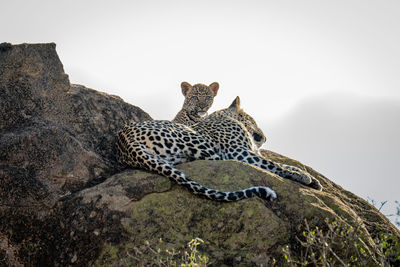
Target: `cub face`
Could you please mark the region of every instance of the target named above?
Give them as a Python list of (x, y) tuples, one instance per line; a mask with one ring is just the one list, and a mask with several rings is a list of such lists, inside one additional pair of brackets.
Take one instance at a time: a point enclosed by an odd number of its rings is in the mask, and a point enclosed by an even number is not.
[(212, 106), (214, 97), (216, 96), (220, 85), (216, 82), (212, 83), (208, 86), (204, 84), (199, 83), (194, 85), (193, 86), (186, 82), (182, 82), (181, 87), (182, 93), (185, 97), (183, 108), (184, 109), (191, 114), (201, 117), (205, 116), (210, 107)]

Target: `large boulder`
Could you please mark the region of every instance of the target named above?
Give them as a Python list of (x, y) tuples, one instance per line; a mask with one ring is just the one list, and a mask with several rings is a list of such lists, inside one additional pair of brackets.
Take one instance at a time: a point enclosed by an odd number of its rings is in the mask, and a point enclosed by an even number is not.
[(109, 176), (118, 171), (115, 155), (116, 132), (129, 120), (141, 121), (152, 119), (149, 115), (139, 108), (126, 103), (118, 97), (105, 94), (77, 85), (71, 85), (55, 50), (55, 44), (15, 45), (4, 43), (0, 45), (0, 243), (0, 265), (2, 261), (2, 249), (6, 249), (6, 259), (15, 257), (26, 263), (31, 256), (27, 257), (29, 250), (43, 234), (42, 230), (43, 222), (52, 221), (47, 216), (53, 216), (54, 208), (61, 198), (103, 181)]
[(77, 85), (71, 85), (55, 50), (55, 44), (22, 45), (12, 46), (2, 43), (0, 51), (0, 162), (2, 178), (0, 194), (5, 194), (3, 199), (11, 203), (33, 204), (44, 199), (51, 205), (61, 196), (83, 188), (87, 185), (103, 180), (116, 171), (115, 156), (115, 134), (128, 120), (151, 120), (150, 116), (139, 108), (128, 104), (118, 97), (105, 94)]
[[(116, 132), (128, 121), (151, 120), (150, 116), (139, 108), (126, 103), (118, 97), (98, 92), (80, 85), (71, 85), (52, 44), (18, 45), (0, 44), (0, 265), (11, 266), (84, 266), (90, 264), (102, 266), (119, 266), (154, 265), (168, 257), (179, 261), (179, 256), (171, 256), (171, 251), (186, 250), (185, 245), (194, 238), (201, 238), (205, 242), (197, 248), (202, 255), (207, 255), (214, 266), (268, 266), (276, 261), (280, 266), (285, 264), (283, 249), (288, 245), (292, 250), (291, 258), (300, 259), (304, 250), (301, 242), (316, 229), (329, 234), (332, 222), (357, 229), (357, 238), (354, 242), (362, 249), (361, 263), (371, 266), (384, 264), (385, 257), (379, 241), (383, 234), (389, 237), (382, 241), (397, 247), (400, 233), (378, 210), (359, 197), (345, 190), (314, 170), (296, 161), (267, 150), (262, 151), (264, 156), (275, 161), (293, 165), (306, 170), (320, 180), (325, 190), (318, 191), (242, 163), (229, 161), (196, 161), (177, 166), (195, 180), (207, 186), (225, 190), (234, 190), (256, 185), (271, 186), (279, 196), (271, 203), (257, 198), (231, 203), (220, 203), (197, 197), (161, 176), (141, 170), (121, 170), (116, 163), (115, 152)], [(339, 247), (334, 251), (344, 260), (348, 252)], [(393, 252), (388, 260), (396, 264)]]

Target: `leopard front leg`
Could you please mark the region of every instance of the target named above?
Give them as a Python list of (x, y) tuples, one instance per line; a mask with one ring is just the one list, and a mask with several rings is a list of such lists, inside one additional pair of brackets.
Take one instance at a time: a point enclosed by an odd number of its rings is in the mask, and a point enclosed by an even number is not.
[(311, 183), (307, 185), (318, 190), (322, 190), (323, 188), (319, 181), (307, 172), (297, 167), (289, 165), (284, 164), (280, 164), (281, 167), (285, 169), (290, 171), (299, 173), (307, 176), (311, 179)]
[(239, 149), (234, 153), (230, 153), (227, 155), (229, 159), (235, 160), (247, 163), (260, 168), (266, 170), (279, 176), (283, 178), (288, 179), (299, 182), (305, 185), (309, 186), (318, 190), (322, 190), (322, 187), (319, 181), (312, 176), (306, 172), (296, 167), (278, 163), (268, 160), (262, 157), (251, 151), (248, 151), (244, 149)]

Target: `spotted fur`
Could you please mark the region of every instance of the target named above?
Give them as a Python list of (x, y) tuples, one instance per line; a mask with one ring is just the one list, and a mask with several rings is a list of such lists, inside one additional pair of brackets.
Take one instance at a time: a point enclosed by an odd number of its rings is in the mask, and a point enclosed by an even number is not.
[(183, 124), (189, 126), (201, 121), (206, 115), (207, 117), (207, 112), (212, 105), (214, 97), (216, 96), (220, 85), (216, 81), (208, 86), (200, 83), (193, 86), (186, 82), (182, 82), (181, 87), (185, 100), (181, 110), (177, 114), (173, 120), (173, 122)]
[(189, 179), (187, 175), (175, 167), (176, 164), (195, 160), (234, 160), (244, 162), (283, 177), (321, 190), (322, 188), (318, 180), (297, 167), (276, 163), (261, 157), (254, 146), (254, 131), (262, 133), (253, 119), (240, 108), (240, 99), (237, 97), (230, 107), (213, 113), (200, 122), (189, 127), (169, 121), (149, 121), (127, 124), (119, 134), (117, 146), (118, 147), (120, 163), (129, 167), (140, 168), (155, 172), (165, 176), (194, 193), (218, 201), (235, 201), (256, 196), (270, 201), (277, 197), (275, 192), (270, 187), (258, 186), (232, 192), (225, 192), (205, 187)]

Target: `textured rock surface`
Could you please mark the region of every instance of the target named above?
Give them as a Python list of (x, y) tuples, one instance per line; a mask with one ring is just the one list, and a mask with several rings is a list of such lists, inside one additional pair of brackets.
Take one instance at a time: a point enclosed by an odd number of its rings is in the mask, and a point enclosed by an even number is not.
[(0, 240), (0, 264), (2, 263), (1, 248), (7, 248), (6, 259), (26, 262), (29, 257), (33, 260), (34, 256), (27, 256), (42, 242), (40, 237), (43, 233), (41, 227), (48, 223), (57, 224), (50, 216), (61, 197), (100, 182), (117, 171), (115, 161), (115, 132), (129, 120), (150, 120), (150, 116), (139, 108), (128, 104), (118, 97), (105, 94), (77, 85), (71, 85), (55, 50), (55, 44), (20, 45), (12, 46), (1, 43), (0, 48)]
[[(370, 265), (376, 264), (376, 248), (372, 239), (381, 233), (389, 233), (400, 238), (400, 232), (381, 214), (364, 200), (349, 192), (302, 164), (270, 151), (262, 151), (265, 156), (274, 160), (306, 169), (321, 181), (325, 191), (320, 192), (237, 162), (217, 162), (197, 161), (178, 166), (196, 180), (208, 186), (224, 190), (231, 190), (256, 185), (270, 186), (279, 194), (275, 202), (266, 202), (257, 198), (233, 203), (217, 203), (194, 196), (163, 177), (140, 170), (119, 170), (116, 164), (114, 145), (117, 132), (127, 120), (150, 120), (150, 116), (140, 109), (124, 102), (118, 97), (105, 94), (77, 85), (70, 84), (56, 53), (54, 44), (22, 45), (12, 46), (1, 43), (0, 48), (0, 266), (65, 266), (72, 265), (83, 266), (89, 263), (96, 265), (137, 265), (138, 251), (142, 251), (146, 240), (155, 245), (161, 237), (166, 248), (179, 248), (195, 237), (201, 237), (205, 242), (201, 248), (201, 252), (208, 255), (216, 266), (229, 265), (253, 266), (270, 263), (272, 258), (280, 259), (282, 246), (293, 243), (305, 219), (313, 226), (323, 226), (325, 219), (346, 221), (349, 225), (359, 221), (364, 236), (363, 241), (371, 259)], [(140, 257), (142, 263), (155, 256), (144, 252)]]
[[(203, 251), (217, 264), (253, 266), (272, 262), (272, 258), (280, 258), (282, 247), (294, 242), (294, 237), (299, 235), (305, 219), (312, 226), (324, 225), (324, 220), (342, 220), (354, 225), (354, 222), (362, 222), (361, 230), (365, 235), (364, 241), (371, 258), (370, 266), (376, 265), (373, 238), (378, 232), (399, 233), (392, 225), (387, 223), (387, 219), (362, 199), (339, 187), (309, 168), (307, 169), (321, 180), (326, 190), (322, 192), (308, 188), (244, 164), (230, 161), (221, 162), (197, 161), (180, 165), (181, 169), (204, 185), (225, 190), (233, 190), (254, 185), (263, 185), (272, 187), (278, 193), (278, 200), (271, 202), (266, 202), (257, 198), (233, 203), (218, 203), (196, 197), (170, 182), (163, 177), (137, 170), (127, 170), (109, 178), (106, 182), (80, 192), (82, 203), (93, 204), (99, 208), (104, 206), (127, 215), (121, 219), (122, 225), (129, 234), (129, 241), (106, 247), (106, 252), (111, 249), (119, 255), (118, 259), (108, 258), (110, 253), (104, 253), (105, 257), (98, 260), (97, 265), (122, 264), (120, 257), (132, 264), (138, 263), (132, 258), (126, 257), (136, 251), (131, 247), (140, 248), (147, 240), (152, 244), (157, 244), (160, 238), (171, 247), (182, 247), (194, 237), (201, 237), (205, 242)], [(305, 166), (287, 158), (275, 156), (274, 160), (292, 164), (301, 167)], [(268, 155), (276, 154), (266, 151)], [(149, 258), (154, 257), (150, 253)]]

